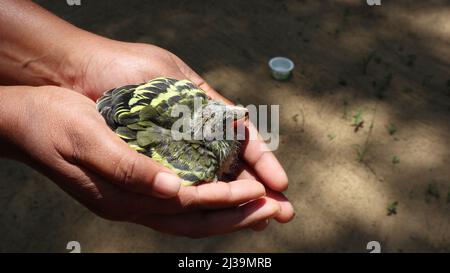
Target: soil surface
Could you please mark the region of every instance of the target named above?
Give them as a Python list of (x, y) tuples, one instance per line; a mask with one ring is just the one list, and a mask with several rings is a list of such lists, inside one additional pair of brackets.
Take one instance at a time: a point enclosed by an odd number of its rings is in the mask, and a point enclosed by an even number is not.
[[(201, 252), (205, 251), (218, 252), (365, 252), (368, 241), (379, 241), (383, 252), (413, 252), (450, 251), (450, 2), (445, 0), (419, 1), (382, 1), (381, 7), (371, 7), (358, 0), (322, 1), (307, 0), (187, 1), (105, 1), (81, 0), (81, 6), (67, 6), (64, 1), (36, 1), (77, 26), (102, 35), (126, 41), (153, 43), (173, 52), (184, 60), (225, 96), (244, 105), (253, 104), (280, 104), (280, 146), (275, 152), (291, 179), (287, 195), (295, 207), (298, 216), (290, 223), (283, 225), (273, 223), (262, 233), (244, 231), (228, 235), (196, 240), (168, 236), (137, 225), (107, 221), (97, 217), (68, 196), (50, 181), (30, 168), (14, 161), (0, 160), (0, 230), (1, 238), (0, 251), (36, 252), (66, 252), (67, 241), (78, 240), (84, 252)], [(287, 82), (277, 82), (271, 78), (267, 66), (268, 59), (278, 55), (290, 57), (296, 65), (292, 79)]]

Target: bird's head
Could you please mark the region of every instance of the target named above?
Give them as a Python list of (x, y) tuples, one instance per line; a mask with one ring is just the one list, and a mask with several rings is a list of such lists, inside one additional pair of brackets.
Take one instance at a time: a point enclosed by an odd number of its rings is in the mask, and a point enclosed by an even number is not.
[[(192, 128), (195, 136), (202, 132), (202, 139), (208, 141), (220, 139), (233, 140), (235, 136), (234, 132), (238, 126), (244, 126), (248, 118), (248, 110), (243, 107), (231, 105), (227, 105), (220, 101), (214, 100), (209, 100), (207, 104), (203, 105), (199, 111), (194, 116), (194, 123)], [(232, 136), (232, 139), (228, 139), (227, 131), (231, 132), (228, 136)]]

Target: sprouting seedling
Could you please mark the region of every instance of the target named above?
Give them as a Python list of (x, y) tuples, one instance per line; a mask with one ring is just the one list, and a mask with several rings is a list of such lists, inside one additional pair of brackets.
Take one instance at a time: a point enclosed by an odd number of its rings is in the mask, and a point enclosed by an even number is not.
[(390, 123), (390, 124), (386, 126), (387, 130), (390, 135), (394, 135), (397, 131), (396, 125), (392, 123)]
[(358, 130), (364, 127), (364, 121), (362, 115), (362, 111), (360, 110), (354, 115), (353, 116), (353, 121), (352, 126), (355, 127), (354, 131), (355, 133), (359, 131)]
[[(374, 110), (369, 128), (366, 138), (362, 146), (360, 145), (356, 145), (357, 157), (358, 162), (363, 162), (364, 164), (364, 160), (369, 150), (370, 142), (375, 122), (376, 112), (377, 112), (378, 102), (376, 102), (375, 105)], [(362, 127), (364, 121), (362, 117), (362, 111), (358, 111), (353, 117), (353, 125), (355, 125), (355, 131), (356, 133), (357, 129)]]
[(359, 162), (363, 162), (367, 155), (369, 150), (369, 144), (370, 136), (371, 136), (374, 125), (374, 123), (372, 122), (369, 128), (369, 132), (363, 145), (356, 145), (357, 161)]
[(362, 120), (362, 112), (360, 109), (353, 117), (353, 125), (355, 125), (359, 124)]
[(334, 140), (336, 138), (336, 134), (334, 133), (329, 133), (327, 136), (330, 141)]
[(394, 165), (401, 163), (400, 162), (400, 160), (399, 156), (395, 155), (394, 157), (393, 155), (392, 162)]
[(387, 206), (387, 214), (388, 216), (392, 215), (397, 214), (397, 211), (398, 203), (399, 202), (395, 201), (391, 203)]

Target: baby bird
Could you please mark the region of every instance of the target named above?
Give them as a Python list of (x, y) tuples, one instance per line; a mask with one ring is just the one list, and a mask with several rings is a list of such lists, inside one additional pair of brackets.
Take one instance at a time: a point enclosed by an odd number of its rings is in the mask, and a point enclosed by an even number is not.
[(239, 120), (247, 118), (248, 112), (246, 108), (224, 104), (222, 101), (210, 99), (204, 91), (188, 80), (178, 80), (170, 78), (156, 78), (146, 83), (122, 86), (105, 92), (103, 96), (97, 100), (97, 108), (110, 128), (133, 149), (152, 158), (152, 159), (173, 170), (182, 180), (182, 185), (195, 185), (201, 182), (210, 182), (219, 180), (236, 169), (238, 156), (243, 142), (237, 139), (236, 128)]

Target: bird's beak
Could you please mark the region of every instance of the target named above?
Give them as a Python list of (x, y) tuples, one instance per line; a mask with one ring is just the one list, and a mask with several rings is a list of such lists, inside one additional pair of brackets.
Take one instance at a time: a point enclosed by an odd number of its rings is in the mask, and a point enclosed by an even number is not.
[(247, 108), (239, 106), (232, 105), (228, 105), (227, 108), (227, 110), (232, 112), (233, 114), (233, 119), (234, 117), (233, 123), (234, 127), (238, 127), (239, 125), (248, 126), (249, 113)]

